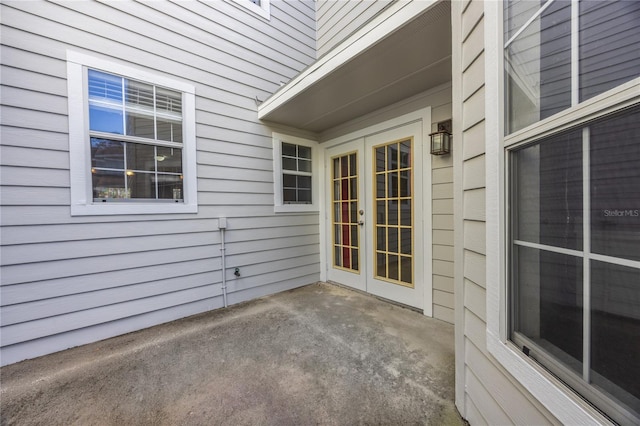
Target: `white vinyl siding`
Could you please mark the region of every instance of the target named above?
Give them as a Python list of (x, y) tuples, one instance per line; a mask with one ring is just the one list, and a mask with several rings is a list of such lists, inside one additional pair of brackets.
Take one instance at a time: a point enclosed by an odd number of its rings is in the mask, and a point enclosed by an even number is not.
[(269, 20), (271, 16), (270, 14), (271, 6), (270, 4), (271, 0), (233, 0), (235, 4), (248, 10), (267, 20)]
[[(448, 154), (443, 156), (431, 156), (432, 190), (432, 223), (433, 241), (432, 262), (433, 284), (433, 317), (454, 324), (454, 284), (453, 280), (454, 264), (454, 218), (453, 195), (453, 156)], [(451, 104), (449, 103), (433, 109), (432, 118), (432, 131), (437, 130), (437, 123), (448, 119), (451, 115)]]
[(391, 4), (397, 0), (376, 0), (354, 1), (320, 0), (316, 2), (317, 24), (317, 53), (318, 57), (329, 51), (343, 41), (350, 35), (361, 27)]
[[(69, 2), (65, 3), (8, 1), (1, 4), (2, 24), (2, 104), (1, 108), (2, 216), (1, 359), (6, 364), (162, 323), (222, 306), (218, 217), (227, 217), (227, 281), (230, 304), (317, 281), (319, 277), (319, 219), (317, 213), (274, 215), (273, 195), (272, 130), (256, 119), (256, 97), (263, 100), (315, 59), (314, 3), (310, 2), (274, 2), (270, 22), (226, 2)], [(197, 150), (198, 213), (172, 214), (101, 216), (70, 216), (70, 175), (66, 53), (69, 49), (195, 86), (195, 131)], [(241, 278), (233, 276), (235, 266), (241, 269)]]
[(485, 104), (487, 97), (485, 90), (485, 3), (477, 0), (463, 2), (452, 2), (453, 76), (453, 89), (454, 161), (454, 226), (458, 232), (455, 242), (455, 289), (456, 309), (455, 314), (456, 336), (456, 404), (463, 417), (472, 424), (558, 424), (557, 420), (521, 385), (503, 369), (487, 348), (487, 279), (495, 280), (499, 277), (487, 276), (486, 263), (487, 250), (486, 241), (486, 217), (495, 210), (494, 206), (486, 205)]

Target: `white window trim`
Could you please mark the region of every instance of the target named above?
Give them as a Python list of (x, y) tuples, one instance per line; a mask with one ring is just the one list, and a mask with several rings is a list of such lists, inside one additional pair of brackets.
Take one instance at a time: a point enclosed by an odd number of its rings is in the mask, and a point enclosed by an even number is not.
[(505, 146), (539, 138), (586, 121), (609, 111), (613, 111), (638, 102), (640, 90), (640, 79), (636, 79), (544, 120), (533, 124), (504, 138), (504, 122), (503, 118), (504, 102), (503, 89), (502, 2), (484, 2), (485, 30), (485, 91), (486, 207), (486, 263), (487, 321), (486, 338), (488, 352), (547, 409), (563, 424), (612, 424), (609, 420), (546, 370), (527, 357), (512, 343), (508, 341), (507, 317), (508, 313), (508, 301), (506, 295), (507, 284), (506, 197)]
[[(198, 213), (197, 192), (196, 141), (195, 110), (195, 88), (191, 85), (142, 70), (78, 52), (67, 50), (67, 70), (70, 166), (71, 216), (97, 215)], [(93, 201), (91, 173), (91, 155), (90, 151), (87, 92), (87, 68), (95, 69), (183, 92), (183, 132), (184, 140), (182, 149), (183, 161), (184, 191), (183, 202), (178, 203), (162, 202), (101, 203)]]
[[(274, 191), (274, 213), (319, 212), (320, 174), (320, 170), (321, 166), (319, 145), (316, 141), (274, 132), (272, 133), (273, 147), (273, 169)], [(282, 153), (281, 146), (282, 142), (310, 147), (312, 158), (311, 164), (312, 170), (312, 204), (287, 204), (283, 203), (283, 199), (282, 176), (283, 172), (282, 165)]]
[(254, 13), (266, 20), (270, 20), (271, 15), (270, 12), (270, 0), (261, 0), (259, 6), (249, 0), (232, 0), (232, 4), (238, 5), (249, 10)]

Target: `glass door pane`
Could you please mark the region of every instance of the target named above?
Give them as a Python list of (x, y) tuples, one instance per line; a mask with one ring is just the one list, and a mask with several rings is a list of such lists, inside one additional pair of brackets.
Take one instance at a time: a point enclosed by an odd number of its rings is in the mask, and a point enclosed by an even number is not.
[(333, 266), (351, 271), (358, 272), (360, 268), (360, 240), (358, 218), (358, 207), (359, 203), (358, 184), (357, 154), (356, 152), (332, 158), (332, 204), (333, 250)]
[(413, 203), (412, 138), (410, 138), (374, 147), (374, 184), (373, 192), (375, 199), (374, 207), (375, 223), (375, 239), (374, 274), (375, 278), (404, 286), (413, 288), (413, 235), (412, 231), (413, 219)]

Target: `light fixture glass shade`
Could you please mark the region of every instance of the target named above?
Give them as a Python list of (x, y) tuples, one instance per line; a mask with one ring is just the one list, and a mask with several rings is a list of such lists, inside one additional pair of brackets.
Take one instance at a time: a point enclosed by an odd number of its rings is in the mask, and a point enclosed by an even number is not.
[(431, 155), (442, 155), (450, 153), (451, 134), (446, 131), (438, 131), (430, 134), (431, 142)]

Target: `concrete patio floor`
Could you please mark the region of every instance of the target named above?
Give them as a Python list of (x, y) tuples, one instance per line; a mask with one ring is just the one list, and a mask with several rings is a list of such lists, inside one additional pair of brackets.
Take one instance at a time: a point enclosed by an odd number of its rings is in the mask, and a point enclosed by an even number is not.
[(54, 354), (0, 368), (1, 394), (1, 424), (119, 424), (296, 425), (412, 424), (459, 425), (464, 423), (454, 407), (454, 347), (453, 326), (367, 295), (329, 284), (316, 284)]

